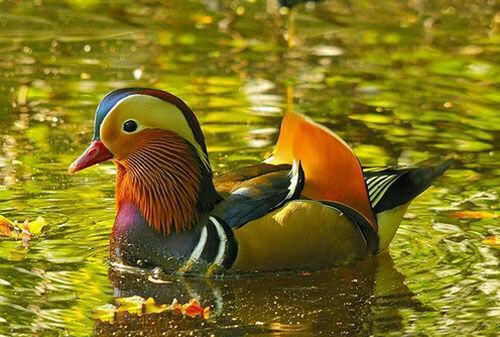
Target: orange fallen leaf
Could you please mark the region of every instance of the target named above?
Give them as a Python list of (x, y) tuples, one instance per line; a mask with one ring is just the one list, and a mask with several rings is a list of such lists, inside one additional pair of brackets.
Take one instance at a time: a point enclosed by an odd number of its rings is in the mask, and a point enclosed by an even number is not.
[(191, 299), (188, 303), (181, 306), (181, 310), (182, 314), (183, 314), (190, 317), (203, 316), (204, 312), (205, 309), (199, 304), (198, 300), (195, 299)]
[(146, 300), (139, 296), (133, 296), (129, 297), (116, 298), (117, 306), (110, 304), (103, 305), (95, 309), (93, 313), (93, 318), (106, 322), (113, 323), (116, 318), (116, 314), (120, 313), (124, 313), (134, 314), (139, 316), (151, 314), (157, 314), (165, 312), (170, 312), (175, 314), (193, 317), (199, 316), (205, 319), (209, 319), (210, 313), (210, 307), (203, 308), (196, 299), (192, 299), (186, 304), (180, 304), (175, 298), (171, 305), (157, 304), (154, 299), (150, 297)]
[(214, 19), (212, 16), (204, 15), (196, 15), (192, 17), (197, 24), (206, 24), (204, 25), (210, 24), (212, 23)]
[(481, 242), (483, 243), (492, 246), (496, 248), (500, 248), (500, 238), (494, 235), (489, 235)]
[(0, 237), (9, 237), (23, 240), (23, 244), (27, 244), (33, 235), (37, 235), (41, 234), (42, 230), (47, 226), (47, 224), (44, 218), (40, 216), (35, 220), (31, 221), (27, 220), (21, 223), (18, 223), (17, 220), (13, 222), (4, 216), (0, 215)]
[(477, 219), (494, 218), (498, 217), (498, 214), (493, 213), (485, 211), (462, 211), (458, 212), (455, 212), (449, 215), (452, 217), (462, 219)]
[(0, 236), (7, 237), (11, 237), (14, 235), (13, 228), (13, 223), (8, 219), (3, 216), (0, 215)]

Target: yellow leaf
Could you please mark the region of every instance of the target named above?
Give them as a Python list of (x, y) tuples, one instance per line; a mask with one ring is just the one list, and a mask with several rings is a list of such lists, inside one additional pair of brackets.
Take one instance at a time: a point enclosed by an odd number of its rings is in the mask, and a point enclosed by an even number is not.
[(43, 217), (39, 216), (33, 221), (29, 223), (29, 229), (32, 234), (37, 235), (41, 233), (43, 228), (47, 225), (47, 223)]
[(206, 321), (207, 320), (210, 318), (210, 307), (205, 307), (203, 311), (203, 317)]
[(180, 314), (191, 317), (195, 317), (199, 316), (205, 319), (210, 318), (210, 307), (202, 308), (196, 299), (192, 299), (186, 304), (179, 304), (175, 298), (171, 305), (162, 304), (160, 305), (156, 303), (154, 299), (150, 297), (146, 300), (138, 295), (130, 297), (116, 298), (117, 306), (110, 304), (103, 305), (95, 309), (93, 313), (93, 318), (96, 319), (113, 324), (115, 321), (120, 319), (120, 313), (125, 313), (140, 315), (157, 314), (165, 312), (172, 312), (176, 314)]
[(143, 298), (139, 296), (134, 296), (130, 297), (118, 298), (116, 300), (119, 305), (119, 306), (117, 310), (119, 312), (123, 312), (125, 311), (131, 314), (135, 314), (140, 315), (142, 314), (142, 309), (145, 302), (144, 298)]
[(213, 18), (212, 16), (204, 15), (195, 15), (194, 14), (193, 19), (197, 24), (203, 24), (205, 25), (210, 24), (213, 22)]
[[(43, 228), (48, 225), (47, 224), (47, 223), (43, 217), (39, 216), (35, 220), (28, 223), (27, 225), (29, 232), (33, 235), (37, 235), (41, 233)], [(19, 223), (18, 226), (21, 230), (26, 228), (24, 228), (24, 223)]]
[(169, 310), (169, 306), (168, 306), (164, 304), (160, 305), (156, 304), (154, 299), (150, 296), (143, 304), (143, 313), (146, 314), (161, 313), (166, 311)]
[(97, 319), (104, 322), (108, 322), (112, 324), (114, 322), (117, 309), (114, 305), (110, 304), (106, 304), (96, 308), (93, 312), (93, 316), (92, 314), (93, 319)]
[(485, 211), (462, 211), (458, 212), (455, 212), (450, 215), (452, 217), (462, 219), (479, 219), (490, 218), (494, 218), (498, 217), (498, 214), (493, 213)]
[(494, 235), (489, 235), (481, 242), (483, 243), (492, 246), (496, 248), (500, 248), (500, 238)]

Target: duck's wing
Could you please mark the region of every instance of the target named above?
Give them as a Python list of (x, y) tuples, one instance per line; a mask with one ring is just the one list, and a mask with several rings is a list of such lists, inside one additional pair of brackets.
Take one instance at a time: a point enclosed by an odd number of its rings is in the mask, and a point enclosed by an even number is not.
[(288, 164), (276, 165), (269, 164), (265, 163), (259, 163), (259, 164), (248, 166), (227, 172), (216, 175), (213, 179), (214, 184), (216, 188), (219, 193), (226, 194), (230, 193), (239, 187), (243, 183), (251, 179), (270, 173), (280, 171), (289, 171), (292, 166)]
[(282, 206), (289, 201), (299, 198), (304, 185), (304, 174), (300, 162), (295, 162), (290, 170), (279, 170), (261, 175), (240, 183), (225, 200), (220, 203), (211, 213), (226, 223), (230, 228), (237, 228), (242, 226), (250, 221), (261, 217)]

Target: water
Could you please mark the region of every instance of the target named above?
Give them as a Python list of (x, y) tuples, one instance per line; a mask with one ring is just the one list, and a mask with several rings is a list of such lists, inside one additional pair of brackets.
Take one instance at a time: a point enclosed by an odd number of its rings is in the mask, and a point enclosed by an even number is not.
[[(258, 336), (274, 335), (297, 336), (323, 335), (328, 336), (496, 336), (498, 329), (499, 302), (498, 247), (498, 214), (500, 102), (498, 57), (500, 16), (494, 1), (329, 1), (313, 6), (298, 6), (292, 16), (296, 29), (295, 48), (286, 47), (286, 15), (276, 13), (274, 1), (114, 1), (0, 1), (0, 182), (0, 214), (18, 220), (43, 216), (50, 226), (25, 249), (20, 241), (4, 238), (0, 242), (0, 336), (136, 336), (145, 335)], [(310, 274), (296, 274), (227, 281), (176, 280), (160, 285), (147, 281), (147, 275), (107, 273), (108, 238), (114, 215), (114, 168), (108, 164), (68, 177), (66, 168), (90, 140), (94, 108), (108, 90), (127, 86), (145, 86), (166, 89), (184, 98), (201, 119), (214, 169), (218, 172), (258, 162), (272, 149), (281, 117), (287, 107), (287, 94), (293, 97), (293, 108), (332, 128), (352, 145), (364, 165), (412, 164), (430, 157), (454, 157), (461, 161), (413, 203), (390, 248), (390, 252), (353, 266)], [(174, 296), (185, 302), (195, 295), (212, 308), (212, 320), (204, 321), (168, 315), (125, 316), (112, 325), (91, 319), (94, 308), (114, 301), (112, 296), (154, 295), (158, 301), (170, 302)], [(462, 211), (482, 211), (479, 220), (455, 214)]]

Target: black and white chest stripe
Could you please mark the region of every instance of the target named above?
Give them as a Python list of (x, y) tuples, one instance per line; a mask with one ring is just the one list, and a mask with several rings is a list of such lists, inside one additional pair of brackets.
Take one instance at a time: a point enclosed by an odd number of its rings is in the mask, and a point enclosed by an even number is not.
[(221, 220), (211, 215), (207, 222), (202, 228), (199, 236), (191, 254), (185, 264), (178, 270), (181, 274), (189, 272), (193, 270), (197, 264), (207, 265), (211, 268), (221, 268), (226, 269), (230, 268), (236, 258), (237, 252), (237, 243), (234, 237), (232, 229)]

